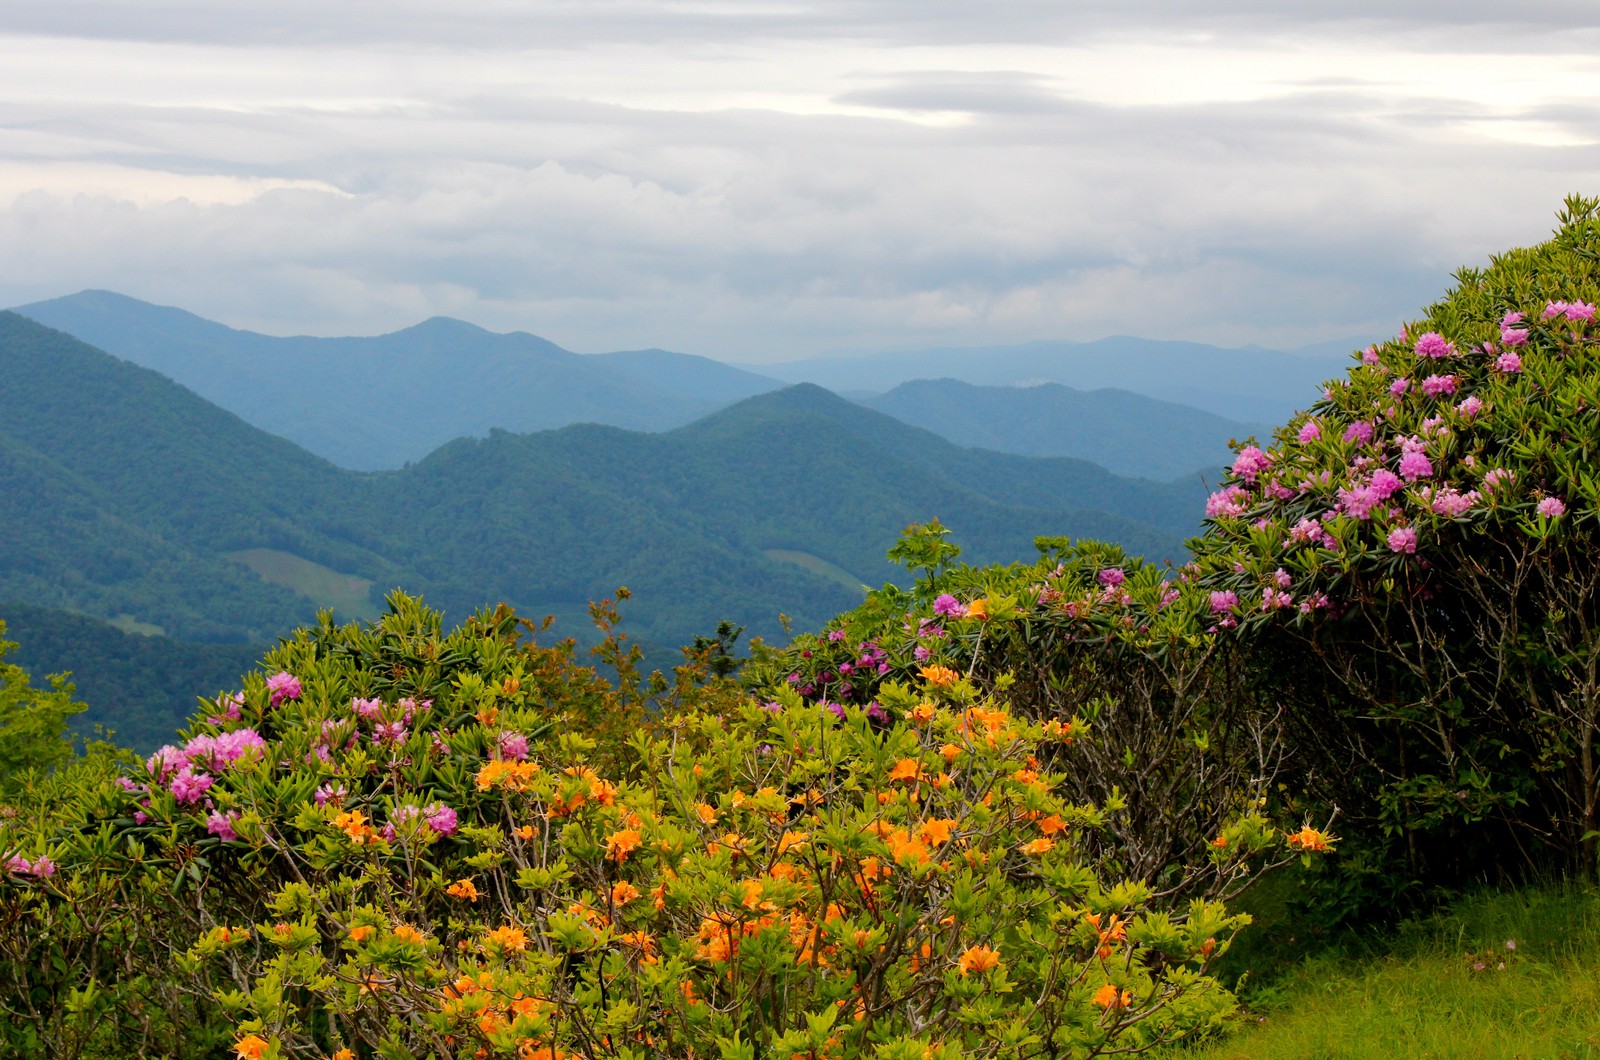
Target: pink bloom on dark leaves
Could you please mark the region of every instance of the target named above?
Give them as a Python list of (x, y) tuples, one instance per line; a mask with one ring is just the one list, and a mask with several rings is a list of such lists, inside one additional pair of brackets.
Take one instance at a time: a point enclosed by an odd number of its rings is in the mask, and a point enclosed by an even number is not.
[(501, 732), (498, 738), (498, 746), (501, 757), (508, 760), (523, 761), (528, 757), (529, 747), (527, 738), (523, 733), (512, 731)]
[(1474, 418), (1482, 411), (1483, 403), (1476, 395), (1471, 395), (1460, 402), (1456, 407), (1458, 413), (1467, 418)]
[(1257, 446), (1247, 446), (1240, 450), (1232, 467), (1233, 474), (1247, 483), (1254, 484), (1259, 473), (1270, 467), (1271, 458)]
[(1442, 358), (1454, 355), (1456, 348), (1438, 333), (1429, 331), (1417, 339), (1413, 349), (1418, 355), (1430, 358)]
[(443, 836), (453, 835), (458, 829), (458, 816), (455, 810), (441, 803), (434, 803), (424, 808), (423, 812), (429, 827), (436, 833)]
[(1126, 578), (1125, 572), (1119, 568), (1109, 568), (1098, 572), (1097, 579), (1102, 586), (1113, 588), (1122, 585)]
[(381, 717), (385, 706), (380, 698), (352, 698), (351, 707), (354, 713), (366, 720), (375, 721)]
[(341, 805), (343, 800), (348, 794), (348, 790), (345, 785), (327, 782), (317, 788), (313, 799), (319, 807), (325, 806), (331, 802), (336, 806)]
[(1387, 543), (1390, 550), (1397, 553), (1412, 554), (1416, 552), (1418, 536), (1415, 528), (1405, 527), (1399, 527), (1394, 529), (1388, 534)]
[(1209, 495), (1206, 506), (1206, 516), (1210, 518), (1231, 517), (1242, 515), (1248, 508), (1250, 497), (1248, 491), (1241, 486), (1233, 485)]
[(238, 814), (230, 813), (225, 815), (219, 811), (214, 811), (207, 817), (207, 831), (211, 834), (215, 835), (226, 841), (236, 841), (239, 837), (233, 826)]
[(1407, 481), (1414, 481), (1419, 478), (1432, 476), (1434, 472), (1433, 466), (1425, 454), (1418, 448), (1409, 448), (1402, 454), (1399, 464), (1399, 475)]
[(1269, 586), (1263, 590), (1262, 611), (1280, 610), (1292, 606), (1293, 602), (1291, 594)]
[(1564, 515), (1567, 509), (1563, 501), (1559, 498), (1551, 496), (1546, 496), (1539, 501), (1536, 507), (1537, 513), (1542, 517), (1548, 519), (1557, 519)]
[(1308, 419), (1301, 427), (1297, 436), (1300, 443), (1305, 444), (1319, 439), (1321, 434), (1320, 425), (1316, 419)]
[(1436, 398), (1440, 396), (1454, 393), (1457, 387), (1457, 378), (1453, 375), (1430, 375), (1422, 382), (1422, 390), (1427, 396)]
[(271, 704), (276, 707), (286, 700), (298, 699), (302, 693), (302, 686), (298, 678), (283, 670), (267, 679), (266, 685), (271, 694)]
[(1492, 490), (1497, 490), (1503, 485), (1509, 486), (1515, 479), (1515, 473), (1505, 468), (1493, 468), (1484, 475), (1484, 485)]
[(1212, 591), (1209, 598), (1212, 611), (1216, 614), (1224, 614), (1238, 607), (1238, 597), (1236, 593), (1230, 590), (1222, 590), (1220, 591)]
[(1391, 395), (1398, 398), (1404, 395), (1410, 387), (1410, 380), (1404, 377), (1395, 379), (1391, 384), (1389, 388)]
[(1363, 364), (1370, 366), (1376, 365), (1380, 363), (1378, 352), (1375, 346), (1369, 346), (1362, 352), (1362, 360)]
[(1371, 441), (1374, 433), (1374, 425), (1369, 421), (1357, 421), (1349, 425), (1343, 436), (1345, 441), (1365, 445)]
[(1456, 488), (1450, 487), (1438, 491), (1431, 496), (1431, 507), (1436, 513), (1452, 518), (1459, 518), (1467, 513), (1475, 505), (1480, 496), (1475, 490), (1462, 495)]
[(1522, 363), (1519, 355), (1514, 352), (1507, 351), (1500, 354), (1497, 359), (1495, 365), (1497, 371), (1510, 374), (1519, 373), (1522, 369)]
[(1385, 501), (1402, 487), (1401, 479), (1392, 472), (1383, 467), (1373, 472), (1368, 487), (1376, 497)]
[(949, 594), (941, 594), (934, 602), (934, 612), (938, 615), (958, 618), (963, 617), (968, 613), (968, 609), (957, 598)]
[(1594, 305), (1582, 302), (1574, 302), (1566, 305), (1565, 314), (1568, 321), (1575, 322), (1594, 322), (1596, 310)]
[(204, 773), (196, 774), (186, 766), (172, 778), (169, 789), (180, 804), (191, 805), (199, 802), (214, 782), (213, 778)]
[(1542, 314), (1543, 320), (1550, 320), (1565, 315), (1569, 308), (1569, 304), (1563, 301), (1553, 301), (1548, 302)]
[(1500, 334), (1501, 343), (1505, 346), (1518, 346), (1525, 345), (1528, 341), (1528, 332), (1524, 329), (1503, 327)]

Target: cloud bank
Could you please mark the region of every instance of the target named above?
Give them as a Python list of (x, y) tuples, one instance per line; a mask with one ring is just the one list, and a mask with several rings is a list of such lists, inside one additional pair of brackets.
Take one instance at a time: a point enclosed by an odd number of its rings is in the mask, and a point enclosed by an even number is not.
[(744, 2), (346, 2), (0, 2), (0, 305), (102, 286), (270, 333), (344, 334), (393, 330), (435, 313), (536, 332), (579, 351), (659, 345), (751, 362), (855, 348), (986, 343), (1118, 334), (1285, 346), (1388, 332), (1443, 290), (1454, 267), (1544, 236), (1564, 193), (1600, 191), (1600, 27), (1590, 4), (1478, 4), (1340, 5), (1338, 18), (1298, 16), (1287, 5), (1143, 3)]

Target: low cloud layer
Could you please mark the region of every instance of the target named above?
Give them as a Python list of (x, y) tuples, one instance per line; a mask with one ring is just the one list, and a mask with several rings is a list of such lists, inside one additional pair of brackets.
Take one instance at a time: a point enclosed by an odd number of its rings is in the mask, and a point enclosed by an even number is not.
[(1340, 21), (1297, 22), (1250, 5), (1112, 5), (904, 3), (393, 4), (103, 3), (1, 3), (0, 68), (0, 305), (101, 286), (271, 333), (370, 334), (440, 313), (538, 333), (580, 351), (659, 345), (752, 362), (854, 348), (1139, 334), (1236, 344), (1293, 345), (1389, 332), (1443, 290), (1454, 267), (1544, 236), (1564, 193), (1600, 191), (1600, 36), (1588, 5), (1408, 5), (1404, 21), (1377, 5), (1345, 5)]

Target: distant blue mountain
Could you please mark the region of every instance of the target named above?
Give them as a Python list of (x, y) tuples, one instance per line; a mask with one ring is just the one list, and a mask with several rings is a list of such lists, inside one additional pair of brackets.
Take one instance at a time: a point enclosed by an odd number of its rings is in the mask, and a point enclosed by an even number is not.
[(1299, 351), (1277, 351), (1254, 347), (1227, 349), (1196, 343), (1113, 336), (1093, 342), (1041, 341), (1019, 345), (927, 349), (808, 359), (758, 366), (761, 373), (790, 383), (811, 382), (853, 397), (880, 394), (908, 381), (947, 378), (978, 385), (1014, 387), (1054, 382), (1082, 390), (1117, 388), (1201, 409), (1243, 423), (1279, 423), (1317, 398), (1323, 381), (1342, 373), (1356, 344), (1325, 343)]
[(158, 371), (217, 405), (340, 466), (360, 470), (390, 469), (418, 460), (455, 437), (484, 435), (492, 428), (530, 432), (584, 422), (655, 431), (681, 426), (730, 403), (781, 386), (776, 380), (700, 357), (655, 350), (599, 355), (578, 355), (529, 333), (498, 334), (455, 319), (439, 317), (388, 335), (349, 338), (275, 337), (233, 329), (175, 308), (157, 306), (107, 291), (86, 292), (20, 307), (14, 311), (133, 363)]
[(1118, 389), (1083, 391), (1052, 383), (1026, 387), (979, 386), (950, 379), (905, 382), (887, 393), (862, 401), (866, 406), (935, 433), (960, 445), (1036, 457), (1073, 457), (1093, 462), (1118, 475), (1168, 480), (1203, 470), (1215, 471), (1233, 458), (1227, 442), (1270, 433), (1267, 425), (1230, 420), (1202, 410)]

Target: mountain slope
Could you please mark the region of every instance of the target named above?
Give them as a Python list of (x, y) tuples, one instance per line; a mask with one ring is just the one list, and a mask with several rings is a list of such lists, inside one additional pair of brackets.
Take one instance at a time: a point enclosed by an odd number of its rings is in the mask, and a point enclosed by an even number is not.
[(1025, 387), (978, 386), (952, 379), (910, 381), (861, 404), (937, 434), (959, 444), (1027, 456), (1069, 456), (1092, 461), (1119, 475), (1168, 480), (1203, 469), (1219, 468), (1233, 459), (1227, 440), (1268, 433), (1266, 426), (1236, 422), (1202, 410), (1118, 389), (1082, 391), (1054, 383)]
[(18, 308), (17, 312), (137, 364), (156, 370), (251, 423), (281, 436), (344, 467), (368, 470), (399, 467), (460, 436), (479, 436), (496, 427), (524, 432), (590, 421), (653, 431), (683, 424), (726, 403), (779, 385), (776, 381), (706, 359), (654, 350), (598, 356), (579, 355), (527, 333), (498, 334), (442, 316), (388, 335), (350, 338), (275, 337), (232, 329), (178, 309), (156, 306), (107, 291), (87, 291)]
[(182, 640), (266, 640), (310, 619), (317, 605), (365, 591), (372, 599), (399, 585), (457, 617), (502, 599), (527, 612), (557, 614), (564, 632), (582, 635), (585, 605), (627, 584), (637, 595), (625, 610), (633, 633), (665, 649), (685, 642), (728, 619), (772, 637), (780, 611), (811, 627), (860, 599), (858, 587), (896, 576), (883, 554), (907, 524), (940, 518), (976, 562), (1026, 560), (1038, 535), (1090, 536), (1117, 541), (1133, 552), (1176, 558), (1197, 524), (1203, 496), (1198, 480), (1167, 483), (1122, 479), (1084, 460), (1032, 458), (965, 448), (806, 384), (750, 398), (685, 427), (656, 435), (588, 424), (529, 434), (494, 431), (485, 439), (458, 439), (400, 472), (344, 471), (209, 404), (175, 383), (14, 314), (0, 314), (0, 478), (10, 502), (0, 513), (8, 547), (0, 557), (0, 597), (160, 629)]

